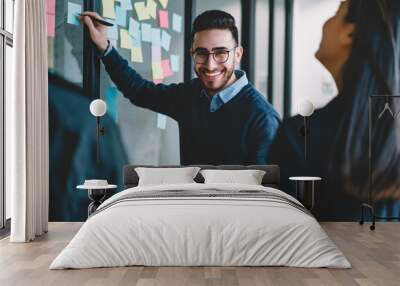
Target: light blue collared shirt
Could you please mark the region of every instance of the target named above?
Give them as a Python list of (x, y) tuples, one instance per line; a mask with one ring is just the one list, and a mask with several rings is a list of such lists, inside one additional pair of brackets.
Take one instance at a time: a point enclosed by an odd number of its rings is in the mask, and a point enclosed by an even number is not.
[(235, 75), (237, 79), (235, 82), (223, 90), (211, 97), (207, 94), (206, 90), (203, 89), (201, 92), (201, 96), (205, 96), (210, 99), (210, 112), (215, 112), (225, 104), (232, 99), (240, 92), (242, 88), (248, 84), (248, 80), (245, 72), (241, 70), (235, 70)]

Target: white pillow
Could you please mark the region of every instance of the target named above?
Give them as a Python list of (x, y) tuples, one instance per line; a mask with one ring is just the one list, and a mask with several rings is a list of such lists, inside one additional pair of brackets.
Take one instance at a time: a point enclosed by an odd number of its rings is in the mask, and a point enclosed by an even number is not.
[(174, 184), (195, 183), (194, 179), (198, 173), (200, 169), (199, 167), (193, 167), (171, 168), (156, 168), (137, 167), (135, 170), (139, 177), (138, 186), (155, 185)]
[(228, 183), (239, 184), (258, 185), (262, 185), (262, 180), (266, 172), (261, 170), (206, 170), (208, 169), (200, 171), (200, 172), (204, 178), (206, 184), (211, 183)]

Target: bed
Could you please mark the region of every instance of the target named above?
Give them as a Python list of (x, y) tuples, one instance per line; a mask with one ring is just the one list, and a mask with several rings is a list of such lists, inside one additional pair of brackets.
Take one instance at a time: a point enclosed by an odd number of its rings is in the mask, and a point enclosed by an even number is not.
[(138, 186), (139, 177), (135, 170), (136, 166), (125, 166), (124, 171), (124, 190), (107, 199), (83, 225), (75, 236), (50, 265), (50, 269), (112, 267), (136, 265), (153, 266), (273, 266), (351, 268), (350, 264), (343, 254), (330, 239), (312, 215), (294, 198), (279, 190), (280, 175), (278, 166), (273, 165), (259, 166), (209, 166), (201, 165), (201, 169), (239, 170), (256, 169), (265, 171), (261, 185), (206, 183), (200, 172), (195, 178), (195, 183), (142, 186)]

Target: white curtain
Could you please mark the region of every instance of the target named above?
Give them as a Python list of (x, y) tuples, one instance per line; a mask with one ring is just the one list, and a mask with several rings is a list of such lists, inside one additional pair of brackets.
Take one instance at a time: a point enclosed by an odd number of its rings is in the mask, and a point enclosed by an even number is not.
[(11, 231), (10, 242), (26, 242), (30, 241), (46, 232), (48, 228), (48, 198), (49, 190), (48, 177), (49, 171), (48, 162), (49, 158), (48, 137), (48, 89), (47, 66), (47, 37), (45, 0), (19, 0), (15, 2), (14, 31), (14, 53), (13, 92), (12, 96), (6, 98), (6, 187), (11, 189)]

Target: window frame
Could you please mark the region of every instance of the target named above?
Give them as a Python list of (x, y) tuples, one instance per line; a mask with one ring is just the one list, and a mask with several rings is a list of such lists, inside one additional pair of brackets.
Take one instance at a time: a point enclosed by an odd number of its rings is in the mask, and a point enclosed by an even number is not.
[[(10, 232), (10, 219), (6, 219), (6, 202), (5, 179), (5, 141), (5, 99), (6, 83), (5, 79), (6, 63), (6, 46), (13, 48), (13, 34), (6, 30), (5, 7), (6, 3), (4, 2), (7, 0), (0, 0), (0, 4), (1, 8), (0, 13), (1, 13), (0, 30), (0, 63), (3, 63), (0, 67), (0, 237)], [(16, 1), (11, 0), (14, 6)]]

